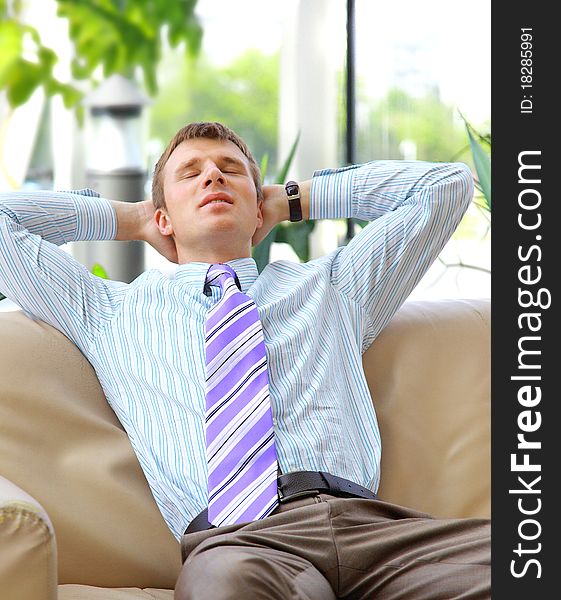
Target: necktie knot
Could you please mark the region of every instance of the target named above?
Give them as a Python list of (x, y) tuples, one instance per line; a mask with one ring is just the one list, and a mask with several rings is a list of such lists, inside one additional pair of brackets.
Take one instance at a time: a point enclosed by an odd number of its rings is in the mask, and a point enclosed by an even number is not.
[(205, 279), (204, 293), (209, 296), (211, 295), (210, 286), (220, 287), (223, 293), (228, 286), (229, 282), (233, 281), (239, 290), (241, 290), (241, 286), (236, 273), (228, 264), (217, 263), (210, 266)]

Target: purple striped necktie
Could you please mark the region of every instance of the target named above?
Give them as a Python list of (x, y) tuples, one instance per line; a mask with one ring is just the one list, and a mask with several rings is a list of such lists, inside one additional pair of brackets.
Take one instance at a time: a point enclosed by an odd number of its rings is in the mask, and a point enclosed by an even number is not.
[(222, 288), (222, 298), (208, 310), (205, 341), (206, 361), (206, 446), (208, 469), (208, 521), (216, 526), (252, 521), (263, 518), (272, 512), (278, 504), (277, 477), (277, 460), (269, 392), (266, 354), (262, 328), (257, 309), (252, 299), (238, 289), (236, 273), (226, 264), (216, 264), (210, 266), (205, 283)]

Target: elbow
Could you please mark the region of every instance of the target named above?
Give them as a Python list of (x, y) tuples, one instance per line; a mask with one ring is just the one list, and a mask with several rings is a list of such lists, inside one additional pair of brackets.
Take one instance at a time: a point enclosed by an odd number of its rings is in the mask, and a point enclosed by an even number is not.
[(470, 168), (464, 163), (457, 162), (459, 163), (451, 163), (455, 171), (455, 176), (458, 188), (456, 196), (464, 212), (466, 211), (474, 196), (474, 179)]
[(467, 210), (474, 196), (474, 180), (470, 167), (464, 163), (458, 161), (454, 163), (446, 163), (442, 164), (443, 171), (441, 180), (447, 188), (447, 193), (445, 194), (446, 202), (450, 209), (457, 213), (460, 218)]
[(474, 195), (474, 179), (470, 167), (466, 164), (462, 162), (457, 162), (445, 163), (433, 163), (433, 167), (427, 174), (426, 184), (433, 186), (436, 193), (436, 198), (446, 202), (447, 205), (451, 202), (463, 212), (467, 209)]

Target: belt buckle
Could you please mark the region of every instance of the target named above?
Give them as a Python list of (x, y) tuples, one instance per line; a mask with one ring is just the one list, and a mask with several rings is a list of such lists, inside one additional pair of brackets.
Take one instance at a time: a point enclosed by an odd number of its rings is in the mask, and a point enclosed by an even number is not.
[(310, 496), (319, 494), (319, 490), (305, 490), (291, 494), (287, 495), (283, 495), (282, 491), (279, 486), (278, 490), (279, 498), (279, 503), (283, 504), (291, 501), (297, 498)]

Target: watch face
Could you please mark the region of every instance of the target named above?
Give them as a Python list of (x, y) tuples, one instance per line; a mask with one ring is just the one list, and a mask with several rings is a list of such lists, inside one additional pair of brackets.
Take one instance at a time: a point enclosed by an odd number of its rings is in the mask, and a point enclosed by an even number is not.
[(286, 187), (286, 191), (289, 196), (296, 195), (299, 193), (299, 189), (297, 185), (287, 185)]

